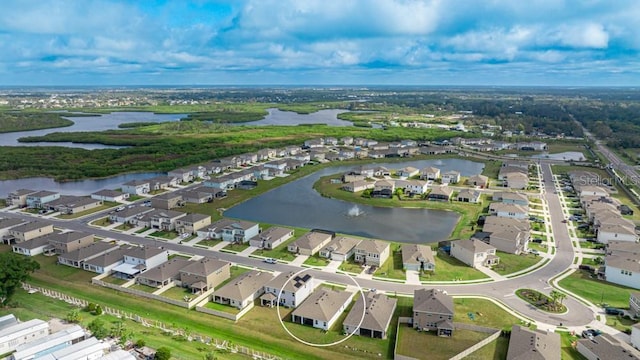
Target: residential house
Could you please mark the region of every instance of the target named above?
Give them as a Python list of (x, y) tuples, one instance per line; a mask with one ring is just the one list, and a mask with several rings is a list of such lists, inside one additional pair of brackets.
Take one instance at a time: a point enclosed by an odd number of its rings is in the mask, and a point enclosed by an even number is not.
[(338, 291), (325, 288), (318, 288), (300, 305), (291, 313), (292, 318), (292, 322), (311, 326), (322, 329), (326, 331), (330, 329), (350, 303), (353, 295), (353, 293), (345, 291)]
[(609, 192), (604, 188), (600, 186), (586, 185), (584, 186), (579, 186), (579, 194), (578, 194), (580, 197), (585, 196), (609, 197)]
[(499, 170), (498, 179), (501, 180), (506, 180), (508, 174), (515, 173), (519, 173), (528, 176), (528, 172), (527, 168), (525, 168), (517, 166), (506, 166), (504, 162), (502, 166)]
[(483, 228), (483, 233), (485, 237), (480, 239), (495, 247), (499, 251), (515, 254), (526, 253), (530, 237), (530, 225), (528, 221), (524, 220), (493, 216), (487, 216)]
[(53, 249), (49, 243), (47, 236), (41, 236), (22, 242), (16, 243), (12, 245), (12, 250), (14, 253), (21, 254), (27, 256), (34, 256), (45, 253), (46, 254), (53, 254)]
[(40, 221), (33, 221), (10, 228), (8, 232), (7, 239), (8, 243), (18, 243), (30, 240), (34, 238), (42, 236), (53, 233), (53, 226), (51, 223)]
[(421, 271), (435, 271), (435, 257), (433, 251), (429, 246), (417, 244), (403, 244), (401, 248), (403, 267), (404, 270)]
[(228, 219), (222, 219), (213, 223), (208, 227), (198, 232), (199, 235), (211, 238), (220, 239), (224, 241), (238, 243), (245, 243), (260, 233), (259, 224), (242, 220)]
[(379, 240), (363, 240), (357, 244), (355, 250), (354, 261), (365, 265), (380, 266), (386, 261), (390, 254), (390, 243)]
[(354, 141), (353, 137), (347, 136), (349, 137), (342, 137), (339, 142), (346, 146), (348, 146), (352, 145)]
[(547, 143), (542, 142), (538, 141), (530, 141), (526, 142), (519, 142), (515, 144), (516, 149), (523, 151), (543, 151), (547, 150)]
[(264, 286), (274, 278), (271, 273), (253, 270), (240, 275), (225, 285), (215, 291), (212, 297), (214, 302), (234, 307), (238, 309), (243, 309), (251, 304), (262, 295), (264, 294)]
[(424, 147), (420, 147), (420, 151), (422, 154), (431, 155), (438, 155), (450, 153), (453, 151), (453, 148), (449, 146), (422, 146)]
[(249, 240), (250, 246), (252, 246), (264, 249), (273, 249), (289, 239), (294, 236), (294, 230), (289, 228), (274, 226), (263, 231), (259, 234), (253, 237)]
[(315, 138), (317, 139), (311, 139), (304, 141), (304, 145), (303, 148), (308, 148), (306, 149), (315, 148), (320, 148), (324, 146), (324, 139), (320, 138)]
[(134, 195), (144, 195), (150, 193), (150, 182), (147, 180), (133, 180), (122, 184), (122, 191), (129, 194)]
[(136, 279), (137, 283), (153, 287), (160, 288), (166, 286), (175, 281), (180, 279), (180, 270), (188, 265), (190, 261), (182, 257), (175, 257), (165, 262), (139, 274)]
[(449, 201), (453, 193), (453, 189), (447, 186), (445, 186), (438, 185), (432, 187), (430, 192), (427, 196), (427, 200), (434, 201)]
[(481, 266), (490, 267), (498, 263), (499, 259), (496, 255), (496, 248), (477, 239), (472, 239), (468, 240), (459, 240), (451, 242), (451, 255), (462, 262), (474, 268), (477, 268)]
[(590, 339), (578, 339), (576, 349), (582, 356), (589, 360), (601, 360), (608, 359), (612, 360), (633, 359), (640, 359), (640, 352), (634, 349), (630, 346), (619, 341), (619, 340), (608, 334), (603, 334)]
[(438, 180), (440, 177), (440, 169), (433, 167), (426, 167), (421, 170), (420, 178), (423, 180)]
[(43, 207), (59, 212), (62, 214), (75, 214), (97, 208), (103, 204), (102, 200), (97, 200), (90, 197), (71, 196), (63, 195), (57, 199), (46, 203)]
[(91, 194), (91, 198), (97, 200), (111, 202), (123, 202), (128, 199), (130, 194), (114, 190), (104, 189), (98, 191)]
[[(349, 334), (355, 333), (355, 335), (381, 339), (386, 339), (388, 334), (388, 328), (390, 324), (397, 305), (397, 299), (389, 297), (384, 294), (373, 291), (369, 291), (363, 296), (356, 296), (356, 301), (352, 308), (343, 322), (343, 329), (344, 333)], [(364, 318), (362, 317), (364, 312)]]
[(161, 248), (146, 246), (139, 246), (129, 250), (124, 256), (124, 262), (113, 269), (114, 276), (121, 278), (128, 279), (132, 278), (140, 273), (167, 261), (168, 259), (168, 251)]
[(354, 181), (346, 184), (342, 186), (342, 189), (346, 191), (353, 192), (358, 192), (370, 189), (372, 189), (375, 187), (375, 183), (364, 180), (357, 180), (359, 181)]
[(410, 178), (419, 174), (420, 174), (420, 170), (416, 168), (408, 166), (397, 170), (396, 175), (401, 178)]
[(414, 290), (413, 315), (413, 328), (425, 331), (435, 331), (437, 336), (452, 336), (454, 329), (453, 319), (454, 311), (453, 298), (442, 290), (436, 289), (429, 289), (423, 288)]
[(365, 176), (359, 173), (357, 173), (353, 171), (350, 171), (343, 174), (341, 179), (343, 183), (348, 183), (357, 181), (361, 181), (365, 180)]
[[(98, 359), (102, 360), (106, 357), (111, 356), (116, 352), (109, 353), (110, 347), (109, 342), (96, 339), (94, 336), (66, 347), (58, 348), (51, 352), (41, 357), (36, 357), (41, 360), (71, 360)], [(132, 357), (129, 353), (125, 352), (125, 354), (129, 354), (122, 360), (128, 360)]]
[(391, 173), (389, 169), (385, 167), (381, 166), (378, 166), (373, 168), (373, 176), (378, 177), (390, 176)]
[(107, 242), (98, 241), (84, 247), (79, 248), (73, 251), (61, 254), (58, 257), (58, 263), (60, 264), (77, 268), (84, 268), (85, 263), (90, 260), (109, 253), (118, 250), (118, 245)]
[(490, 204), (489, 209), (489, 213), (496, 216), (501, 217), (505, 217), (519, 219), (526, 219), (530, 216), (528, 214), (529, 210), (528, 207), (523, 206), (514, 204), (506, 203), (501, 203), (495, 202)]
[(522, 193), (514, 192), (493, 192), (493, 200), (498, 201), (503, 203), (519, 205), (524, 206), (529, 206), (529, 201), (527, 195)]
[(191, 168), (181, 168), (180, 169), (176, 169), (168, 172), (168, 176), (177, 178), (179, 183), (186, 183), (191, 182), (196, 179)]
[(28, 195), (35, 193), (38, 191), (27, 189), (20, 189), (13, 191), (8, 195), (7, 200), (7, 206), (14, 206), (23, 207), (27, 206), (26, 200)]
[(395, 187), (403, 189), (404, 194), (421, 195), (427, 193), (428, 189), (429, 182), (420, 180), (395, 180)]
[(264, 288), (265, 292), (261, 297), (261, 302), (262, 306), (277, 306), (279, 297), (279, 305), (287, 307), (295, 307), (299, 305), (312, 293), (316, 286), (313, 277), (309, 274), (303, 273), (296, 275), (292, 270), (291, 272), (283, 272), (267, 283)]
[(442, 173), (441, 178), (442, 184), (455, 184), (459, 182), (460, 180), (460, 172), (452, 170), (453, 171), (449, 171)]
[(281, 176), (287, 171), (289, 171), (288, 163), (287, 160), (283, 159), (281, 160), (271, 161), (264, 164), (263, 166), (267, 169), (268, 169), (270, 175), (273, 176)]
[(12, 321), (8, 321), (6, 327), (0, 328), (0, 354), (8, 354), (16, 350), (19, 346), (45, 337), (49, 335), (49, 326), (48, 322), (38, 319), (34, 319), (22, 322), (18, 322), (11, 314)]
[(162, 209), (169, 210), (181, 206), (183, 206), (185, 202), (184, 202), (181, 194), (176, 192), (168, 192), (153, 197), (151, 200), (151, 206), (158, 209)]
[(338, 153), (339, 156), (344, 159), (352, 159), (356, 157), (356, 152), (354, 149), (346, 148), (341, 148)]
[(174, 176), (158, 176), (148, 179), (150, 187), (150, 191), (168, 190), (173, 187), (174, 188), (181, 184), (182, 179)]
[(395, 181), (391, 180), (379, 180), (374, 183), (374, 188), (371, 195), (372, 197), (376, 197), (391, 198), (395, 191)]
[(232, 174), (228, 174), (206, 180), (204, 183), (204, 186), (223, 190), (228, 190), (233, 189), (236, 182), (235, 178)]
[(152, 209), (152, 211), (143, 214), (129, 221), (129, 223), (136, 225), (164, 231), (173, 231), (175, 228), (177, 220), (186, 216), (186, 213), (171, 210), (157, 209)]
[(252, 164), (254, 164), (258, 162), (258, 157), (257, 153), (249, 153), (245, 154), (239, 155), (245, 165)]
[(48, 191), (40, 191), (33, 193), (26, 195), (26, 206), (29, 208), (42, 208), (48, 203), (55, 200), (60, 198), (60, 194), (56, 192)]
[(194, 293), (201, 293), (213, 289), (231, 277), (231, 263), (221, 260), (208, 257), (205, 257), (196, 261), (190, 261), (188, 265), (179, 270), (180, 276), (179, 275), (181, 287), (189, 288)]
[(611, 242), (608, 247), (606, 256), (604, 260), (605, 264), (605, 279), (609, 282), (637, 289), (640, 289), (640, 244), (625, 242)]
[(528, 169), (531, 164), (529, 161), (515, 160), (511, 160), (503, 162), (502, 167), (503, 168), (510, 168), (508, 167), (515, 168), (519, 168), (524, 170), (528, 170)]
[(136, 219), (154, 210), (154, 209), (150, 207), (140, 206), (133, 206), (135, 207), (127, 208), (121, 211), (117, 211), (109, 215), (109, 220), (112, 222), (124, 223), (128, 223), (135, 222)]
[(313, 255), (319, 251), (331, 241), (333, 237), (332, 234), (322, 232), (314, 231), (310, 231), (288, 245), (288, 251), (294, 253), (302, 255)]
[(257, 151), (258, 160), (260, 161), (264, 161), (275, 158), (277, 155), (277, 153), (275, 149), (265, 148), (267, 149), (261, 149)]
[(177, 232), (184, 234), (196, 234), (198, 230), (202, 229), (210, 225), (211, 225), (211, 216), (202, 214), (194, 213), (190, 213), (176, 220), (176, 224), (175, 227)]
[(476, 186), (482, 188), (488, 188), (489, 186), (489, 179), (487, 176), (481, 175), (471, 175), (467, 180), (467, 184), (472, 186)]
[(77, 232), (69, 231), (71, 232), (57, 233), (52, 233), (45, 236), (49, 239), (49, 244), (53, 247), (56, 254), (63, 254), (71, 252), (83, 247), (86, 247), (94, 242), (94, 235), (92, 234), (81, 232)]
[[(108, 273), (114, 268), (124, 262), (124, 255), (134, 247), (130, 246), (124, 246), (122, 247), (117, 247), (112, 250), (102, 254), (84, 259), (82, 266), (83, 270), (94, 272), (99, 274)], [(88, 251), (91, 246), (90, 246), (81, 251)], [(94, 244), (104, 244), (104, 242), (98, 242)]]
[(338, 236), (329, 243), (319, 252), (319, 256), (333, 260), (342, 261), (347, 260), (355, 254), (355, 250), (357, 245), (364, 240), (348, 237)]
[(25, 223), (26, 221), (21, 219), (13, 218), (0, 218), (0, 238), (2, 239), (2, 243), (10, 244), (10, 242), (13, 238), (9, 234), (9, 230), (12, 228)]
[(624, 224), (604, 224), (596, 228), (597, 236), (597, 241), (601, 243), (606, 243), (613, 240), (620, 241), (638, 242), (638, 236), (634, 225)]
[(513, 325), (511, 331), (509, 339), (509, 344), (506, 359), (554, 360), (561, 360), (561, 338), (559, 334), (551, 331), (534, 330), (518, 325)]
[(467, 189), (463, 189), (458, 193), (457, 197), (457, 201), (462, 202), (472, 203), (476, 203), (480, 202), (480, 198), (481, 194), (479, 191)]
[(503, 186), (513, 189), (525, 189), (528, 187), (528, 183), (529, 179), (527, 174), (525, 174), (518, 172), (514, 172), (510, 173), (507, 173), (503, 182)]

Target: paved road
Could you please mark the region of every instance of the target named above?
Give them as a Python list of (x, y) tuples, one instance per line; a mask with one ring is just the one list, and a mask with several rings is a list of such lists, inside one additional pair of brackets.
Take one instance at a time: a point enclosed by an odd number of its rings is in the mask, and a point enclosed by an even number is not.
[[(567, 298), (564, 303), (570, 311), (563, 315), (550, 314), (539, 310), (516, 297), (514, 293), (517, 288), (531, 288), (547, 293), (552, 287), (546, 282), (551, 278), (563, 272), (572, 265), (574, 253), (566, 225), (561, 222), (564, 218), (559, 198), (555, 191), (552, 173), (549, 163), (542, 162), (542, 171), (545, 187), (545, 196), (548, 203), (553, 233), (557, 248), (556, 253), (552, 260), (543, 267), (533, 272), (518, 277), (500, 281), (476, 284), (446, 285), (435, 285), (453, 295), (481, 295), (493, 298), (504, 303), (509, 307), (527, 317), (549, 325), (580, 326), (586, 325), (595, 319), (595, 314), (586, 306), (571, 298)], [(213, 256), (223, 260), (275, 271), (295, 271), (301, 268), (285, 264), (267, 264), (258, 259), (244, 257), (233, 254), (192, 247), (95, 228), (86, 224), (87, 219), (80, 221), (67, 221), (48, 218), (55, 226), (72, 230), (90, 232), (100, 237), (116, 239), (137, 244), (160, 246), (170, 250), (205, 256)], [(364, 279), (357, 279), (358, 283), (364, 288), (375, 288), (389, 293), (412, 294), (414, 290), (425, 286)], [(344, 275), (317, 270), (309, 270), (319, 279), (341, 284), (353, 285), (353, 281)], [(32, 216), (19, 213), (6, 213), (6, 217), (14, 217), (32, 220)]]

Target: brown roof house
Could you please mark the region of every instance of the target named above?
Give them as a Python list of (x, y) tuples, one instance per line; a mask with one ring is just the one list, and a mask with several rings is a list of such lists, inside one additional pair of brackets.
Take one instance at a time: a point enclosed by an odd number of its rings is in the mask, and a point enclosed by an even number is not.
[(460, 191), (456, 197), (457, 201), (462, 202), (472, 203), (476, 203), (480, 202), (481, 193), (479, 191), (468, 189), (464, 189)]
[(489, 185), (489, 179), (487, 176), (481, 175), (471, 175), (467, 180), (467, 184), (473, 186), (477, 186), (481, 188), (487, 188)]
[(19, 189), (10, 193), (7, 198), (7, 203), (9, 206), (13, 206), (24, 207), (28, 204), (26, 202), (27, 196), (28, 195), (34, 193), (38, 192), (37, 191), (28, 189)]
[(211, 216), (202, 214), (194, 213), (190, 213), (185, 216), (180, 218), (176, 220), (176, 229), (179, 233), (188, 234), (195, 234), (198, 230), (202, 229), (211, 224)]
[(581, 339), (577, 340), (577, 345), (576, 350), (587, 359), (592, 360), (615, 360), (623, 360), (640, 359), (640, 352), (634, 349), (630, 346), (619, 341), (619, 340), (608, 334), (603, 334), (590, 339)]
[(354, 261), (368, 265), (380, 266), (386, 261), (390, 254), (390, 243), (379, 240), (363, 240), (356, 246), (355, 251)]
[(427, 199), (431, 201), (449, 201), (453, 193), (453, 189), (447, 186), (433, 186), (431, 189), (430, 193), (427, 195)]
[(182, 257), (175, 257), (138, 275), (136, 279), (137, 283), (153, 287), (160, 288), (167, 285), (176, 280), (179, 280), (180, 274), (180, 270), (189, 264), (189, 260)]
[(52, 245), (56, 254), (62, 254), (66, 253), (71, 252), (80, 248), (88, 246), (94, 242), (94, 235), (92, 234), (81, 232), (66, 232), (64, 233), (54, 233), (47, 235), (50, 245)]
[(73, 251), (61, 254), (58, 257), (58, 263), (64, 265), (79, 268), (84, 268), (85, 262), (104, 254), (117, 250), (119, 246), (108, 242), (97, 241), (99, 242), (94, 242), (87, 246), (79, 248)]
[(462, 262), (474, 268), (477, 268), (481, 266), (489, 267), (499, 263), (499, 259), (496, 255), (496, 248), (482, 241), (475, 239), (471, 239), (469, 240), (459, 240), (451, 242), (451, 255)]
[(9, 218), (0, 218), (0, 236), (2, 239), (2, 243), (10, 244), (12, 239), (15, 240), (13, 237), (9, 236), (9, 230), (12, 228), (25, 223), (26, 221), (21, 219)]
[(553, 332), (538, 330), (533, 330), (517, 325), (513, 325), (509, 340), (509, 345), (507, 355), (507, 359), (512, 360), (561, 360), (561, 339), (559, 334)]
[(171, 209), (184, 205), (184, 201), (183, 200), (182, 195), (176, 192), (168, 192), (153, 197), (151, 200), (152, 207), (160, 209), (170, 210)]
[(40, 221), (34, 221), (19, 225), (14, 227), (10, 229), (8, 233), (7, 238), (10, 243), (17, 243), (25, 241), (41, 236), (53, 233), (53, 226), (51, 223)]
[(284, 272), (280, 274), (264, 286), (265, 292), (260, 298), (262, 306), (275, 306), (278, 300), (278, 296), (280, 296), (279, 302), (281, 306), (290, 307), (295, 307), (301, 304), (313, 291), (317, 284), (311, 275), (303, 272), (297, 275), (292, 271), (290, 272)]
[[(357, 299), (354, 305), (343, 322), (343, 331), (348, 334), (354, 333), (361, 336), (383, 339), (387, 339), (387, 330), (392, 319), (397, 303), (397, 299), (388, 297), (384, 294), (371, 291), (365, 294), (365, 300), (363, 301), (362, 296), (358, 293)], [(364, 309), (364, 319), (362, 317)], [(362, 324), (359, 323), (362, 318)]]
[(234, 307), (238, 309), (242, 309), (252, 304), (254, 300), (258, 299), (265, 291), (263, 286), (273, 279), (273, 275), (271, 273), (252, 270), (241, 275), (214, 292), (212, 297), (214, 302)]
[(423, 288), (414, 291), (413, 318), (413, 328), (424, 331), (436, 331), (437, 336), (452, 336), (454, 329), (453, 319), (454, 311), (453, 298), (445, 293), (443, 290), (435, 289), (429, 289)]
[(493, 216), (487, 216), (483, 228), (483, 233), (488, 236), (488, 241), (490, 245), (501, 251), (514, 254), (518, 254), (526, 252), (530, 238), (530, 223), (526, 220)]
[(346, 260), (353, 256), (356, 250), (356, 246), (365, 240), (349, 237), (339, 236), (334, 239), (328, 244), (319, 252), (319, 256), (333, 260), (342, 261)]
[(416, 244), (403, 244), (401, 248), (403, 263), (403, 267), (405, 270), (424, 271), (435, 271), (435, 259), (433, 251), (429, 246)]
[(102, 205), (103, 201), (89, 197), (71, 196), (66, 195), (62, 195), (57, 199), (50, 202), (46, 203), (44, 207), (60, 212), (62, 214), (76, 214), (81, 212), (90, 210), (98, 207)]
[(327, 233), (314, 231), (310, 231), (288, 245), (288, 251), (293, 253), (297, 253), (301, 255), (313, 255), (319, 251), (325, 246), (332, 240), (332, 235)]
[(196, 261), (190, 261), (188, 265), (179, 270), (181, 286), (191, 289), (193, 293), (198, 293), (205, 292), (216, 287), (226, 280), (230, 278), (230, 273), (231, 263), (213, 258), (205, 257)]
[(345, 291), (338, 291), (325, 288), (318, 288), (299, 306), (291, 313), (292, 317), (292, 322), (311, 326), (325, 330), (329, 330), (347, 307), (351, 301), (353, 293)]
[(249, 240), (250, 246), (266, 249), (273, 249), (289, 239), (294, 236), (294, 230), (289, 228), (274, 226), (263, 231)]

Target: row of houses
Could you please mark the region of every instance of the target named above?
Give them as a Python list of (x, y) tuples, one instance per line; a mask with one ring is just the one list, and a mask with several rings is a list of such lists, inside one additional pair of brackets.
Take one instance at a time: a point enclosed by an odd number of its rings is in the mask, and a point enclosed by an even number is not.
[(355, 262), (370, 266), (380, 266), (388, 259), (391, 250), (390, 243), (381, 240), (359, 239), (349, 237), (339, 236), (329, 232), (314, 231), (310, 231), (288, 245), (288, 251), (294, 253), (302, 255), (314, 255), (317, 253), (322, 257), (333, 260), (341, 261), (345, 261), (353, 256)]
[(188, 213), (172, 210), (160, 209), (144, 206), (132, 206), (120, 211), (109, 214), (109, 221), (116, 223), (130, 224), (134, 226), (144, 227), (166, 231), (174, 231), (184, 234), (196, 234), (211, 224), (211, 216), (209, 215), (194, 213)]
[(501, 181), (503, 186), (511, 189), (520, 190), (527, 189), (529, 182), (529, 167), (530, 163), (526, 161), (505, 161), (502, 165), (499, 171), (498, 180)]

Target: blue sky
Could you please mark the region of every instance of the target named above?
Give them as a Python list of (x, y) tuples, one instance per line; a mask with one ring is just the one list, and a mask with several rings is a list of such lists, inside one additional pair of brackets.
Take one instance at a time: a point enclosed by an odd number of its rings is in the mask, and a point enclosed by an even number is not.
[(229, 1), (143, 0), (139, 1), (75, 0), (2, 0), (0, 15), (0, 85), (278, 85), (485, 85), (640, 86), (640, 1), (634, 0), (525, 0), (265, 0)]

